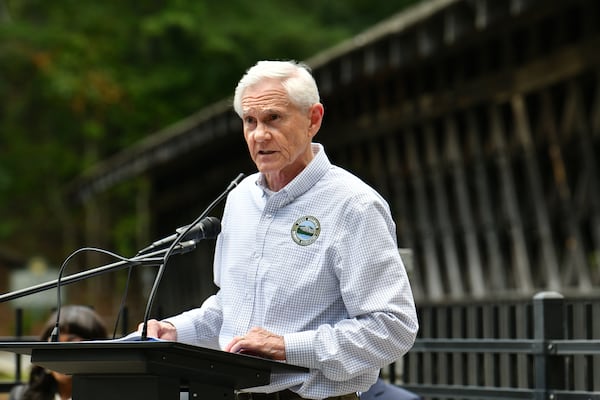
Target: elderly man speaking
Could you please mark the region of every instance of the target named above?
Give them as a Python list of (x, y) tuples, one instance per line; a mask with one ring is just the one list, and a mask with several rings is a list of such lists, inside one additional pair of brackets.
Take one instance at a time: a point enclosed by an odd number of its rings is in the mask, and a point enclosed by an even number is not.
[(223, 351), (247, 353), (309, 368), (309, 373), (272, 375), (270, 384), (237, 393), (237, 399), (358, 399), (358, 392), (365, 391), (376, 382), (380, 368), (402, 357), (413, 345), (418, 327), (412, 291), (397, 248), (396, 229), (387, 202), (372, 188), (357, 177), (330, 162), (323, 146), (313, 141), (321, 126), (325, 114), (316, 83), (306, 65), (291, 61), (260, 61), (246, 72), (235, 90), (234, 109), (241, 118), (245, 140), (258, 172), (245, 178), (227, 197), (222, 220), (222, 231), (217, 239), (214, 263), (214, 278), (219, 290), (199, 307), (162, 321), (149, 320), (147, 330), (149, 336), (203, 346), (217, 344)]

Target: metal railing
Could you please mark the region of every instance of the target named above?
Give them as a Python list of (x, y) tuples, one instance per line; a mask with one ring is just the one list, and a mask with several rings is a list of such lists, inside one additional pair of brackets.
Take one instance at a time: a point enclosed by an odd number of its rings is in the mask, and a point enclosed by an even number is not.
[(599, 321), (600, 301), (587, 299), (565, 300), (562, 295), (552, 292), (544, 292), (534, 296), (532, 301), (518, 301), (499, 304), (494, 303), (420, 307), (421, 333), (413, 348), (403, 361), (401, 378), (397, 376), (397, 367), (390, 370), (391, 381), (401, 380), (403, 387), (429, 399), (514, 399), (559, 400), (600, 399), (600, 330)]

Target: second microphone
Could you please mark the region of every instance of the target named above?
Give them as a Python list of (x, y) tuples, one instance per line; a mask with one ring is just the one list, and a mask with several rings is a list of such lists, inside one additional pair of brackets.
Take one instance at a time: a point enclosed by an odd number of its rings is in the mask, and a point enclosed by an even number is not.
[[(206, 217), (196, 224), (180, 241), (183, 242), (192, 240), (196, 242), (206, 239), (215, 239), (221, 231), (221, 224), (219, 219), (215, 217)], [(151, 251), (168, 244), (179, 238), (179, 237), (184, 231), (188, 229), (189, 225), (187, 225), (176, 229), (176, 233), (154, 242), (147, 247), (139, 251), (138, 255)]]

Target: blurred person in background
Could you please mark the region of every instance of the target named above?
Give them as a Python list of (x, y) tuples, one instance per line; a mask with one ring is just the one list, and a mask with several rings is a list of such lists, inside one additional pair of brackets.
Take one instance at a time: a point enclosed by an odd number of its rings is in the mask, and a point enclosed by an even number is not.
[[(10, 391), (9, 400), (69, 400), (72, 396), (72, 376), (49, 370), (33, 364), (30, 373), (29, 383), (16, 386)], [(101, 317), (92, 309), (86, 306), (76, 305), (69, 305), (61, 308), (59, 326), (59, 342), (69, 342), (89, 340), (102, 340), (107, 339), (107, 330)], [(56, 311), (48, 319), (40, 336), (40, 341), (48, 341), (56, 324)]]

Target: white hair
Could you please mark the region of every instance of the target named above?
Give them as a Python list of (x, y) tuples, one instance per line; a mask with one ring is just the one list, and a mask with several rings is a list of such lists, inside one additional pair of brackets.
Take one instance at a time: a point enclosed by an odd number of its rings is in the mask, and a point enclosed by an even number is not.
[(289, 97), (291, 102), (302, 109), (307, 110), (313, 105), (320, 102), (318, 88), (308, 65), (291, 60), (289, 61), (259, 61), (254, 66), (247, 70), (245, 74), (240, 80), (235, 90), (233, 105), (235, 112), (241, 117), (243, 113), (241, 102), (244, 92), (247, 88), (256, 84), (266, 79), (275, 79), (281, 82)]

